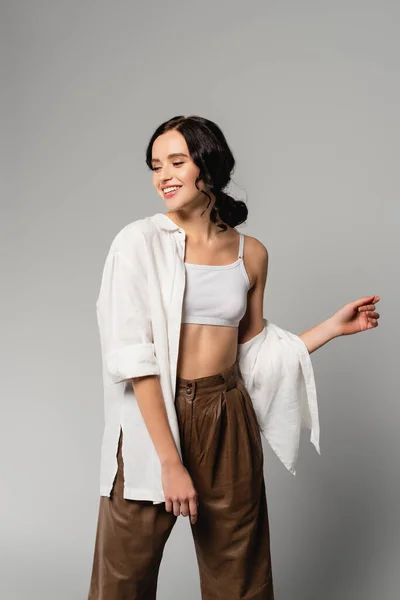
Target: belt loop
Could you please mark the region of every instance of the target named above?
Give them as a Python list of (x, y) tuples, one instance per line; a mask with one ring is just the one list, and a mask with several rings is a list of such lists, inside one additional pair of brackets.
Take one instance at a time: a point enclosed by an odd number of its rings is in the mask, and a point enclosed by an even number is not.
[(234, 364), (233, 372), (232, 373), (232, 377), (234, 385), (236, 385), (240, 377), (239, 372), (239, 365), (237, 359)]
[(232, 367), (227, 371), (223, 372), (222, 375), (224, 381), (227, 389), (232, 389), (230, 388), (235, 387), (238, 377), (238, 369), (237, 360)]

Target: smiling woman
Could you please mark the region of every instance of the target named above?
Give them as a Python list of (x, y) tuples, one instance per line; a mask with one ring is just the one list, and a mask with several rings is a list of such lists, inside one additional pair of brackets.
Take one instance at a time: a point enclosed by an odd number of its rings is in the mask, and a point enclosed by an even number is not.
[[(114, 238), (104, 267), (97, 307), (103, 363), (105, 414), (106, 422), (102, 444), (100, 503), (89, 600), (155, 600), (159, 568), (165, 545), (179, 514), (190, 519), (200, 575), (202, 598), (225, 600), (274, 600), (267, 501), (263, 471), (262, 432), (284, 464), (294, 475), (301, 427), (311, 429), (311, 440), (319, 452), (319, 424), (313, 371), (307, 347), (299, 337), (268, 322), (263, 315), (263, 301), (268, 269), (268, 251), (260, 241), (235, 229), (247, 219), (247, 205), (224, 193), (236, 161), (219, 126), (204, 118), (178, 116), (160, 125), (152, 135), (146, 153), (146, 162), (152, 173), (152, 181), (167, 210), (126, 225)], [(325, 342), (332, 329), (325, 328), (319, 339)]]

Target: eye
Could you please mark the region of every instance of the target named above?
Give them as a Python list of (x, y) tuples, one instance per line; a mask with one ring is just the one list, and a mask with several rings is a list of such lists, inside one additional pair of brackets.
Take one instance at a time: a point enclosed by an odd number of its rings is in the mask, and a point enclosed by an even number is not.
[[(179, 162), (174, 162), (173, 165), (176, 166), (182, 165), (184, 162), (185, 161), (181, 161)], [(157, 170), (161, 167), (153, 167), (152, 170), (156, 172), (157, 172)]]

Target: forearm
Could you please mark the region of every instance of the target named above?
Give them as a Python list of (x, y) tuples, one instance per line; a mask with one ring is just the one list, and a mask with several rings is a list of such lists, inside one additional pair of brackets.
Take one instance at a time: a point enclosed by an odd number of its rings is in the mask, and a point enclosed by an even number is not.
[(169, 424), (160, 382), (159, 376), (152, 375), (135, 378), (131, 380), (136, 398), (142, 415), (159, 457), (162, 465), (181, 463), (181, 461)]
[(339, 336), (339, 334), (334, 324), (330, 318), (329, 318), (317, 325), (306, 331), (298, 335), (305, 344), (310, 354), (331, 340)]

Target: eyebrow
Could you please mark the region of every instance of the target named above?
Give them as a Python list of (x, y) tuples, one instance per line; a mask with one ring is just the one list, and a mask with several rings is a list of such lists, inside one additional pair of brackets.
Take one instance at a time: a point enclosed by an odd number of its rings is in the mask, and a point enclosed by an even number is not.
[[(186, 154), (182, 153), (173, 153), (171, 154), (170, 154), (166, 157), (169, 159), (176, 157), (184, 157), (189, 158)], [(161, 162), (160, 159), (156, 158), (153, 158), (151, 161), (152, 163), (157, 162)]]

